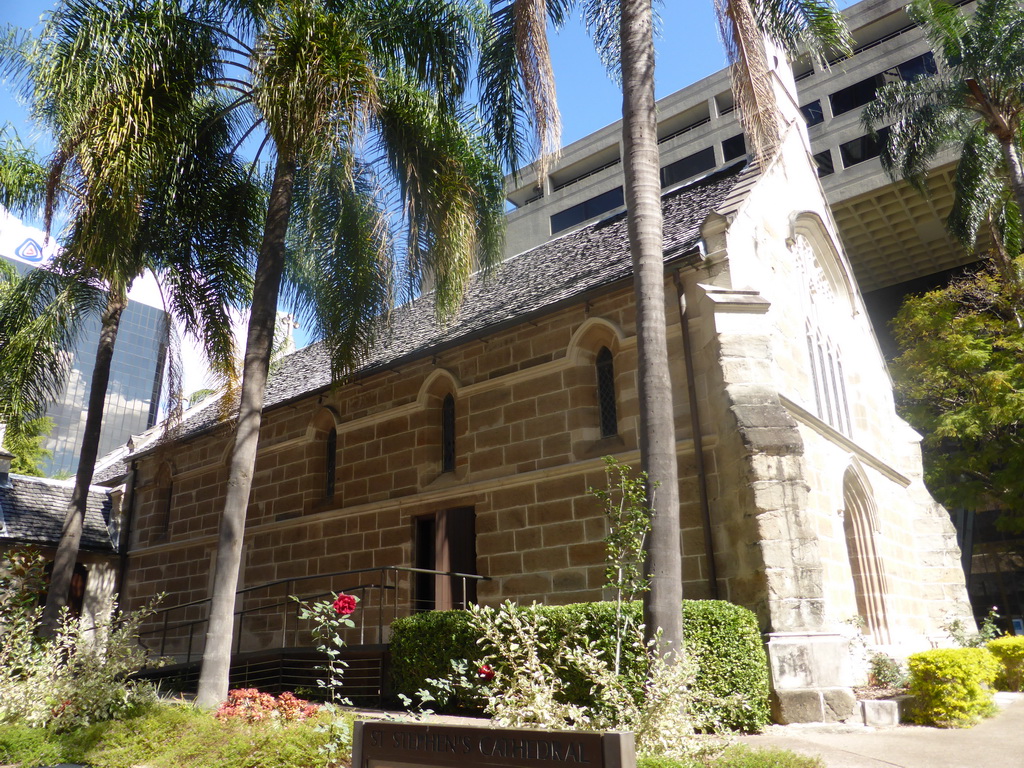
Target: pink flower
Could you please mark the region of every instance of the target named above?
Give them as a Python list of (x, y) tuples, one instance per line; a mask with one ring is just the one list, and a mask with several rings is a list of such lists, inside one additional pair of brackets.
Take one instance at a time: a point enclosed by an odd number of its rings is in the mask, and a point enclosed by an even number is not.
[(334, 609), (338, 615), (347, 616), (353, 613), (356, 608), (356, 597), (345, 594), (339, 594), (333, 604)]
[(488, 682), (492, 680), (495, 675), (495, 671), (491, 665), (485, 663), (480, 666), (477, 673), (478, 677), (481, 681)]

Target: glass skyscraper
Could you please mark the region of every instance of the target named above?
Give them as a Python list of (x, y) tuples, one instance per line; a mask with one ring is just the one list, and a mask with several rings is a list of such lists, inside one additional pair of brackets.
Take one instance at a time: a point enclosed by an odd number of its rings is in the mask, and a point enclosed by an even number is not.
[[(167, 348), (166, 312), (137, 302), (131, 301), (122, 315), (116, 340), (105, 404), (99, 452), (99, 457), (124, 444), (132, 434), (139, 434), (156, 423)], [(68, 382), (62, 397), (47, 409), (46, 415), (55, 422), (45, 447), (54, 453), (42, 470), (48, 475), (75, 473), (86, 419), (86, 410), (100, 332), (100, 318), (90, 318), (75, 351)]]
[[(126, 442), (131, 435), (143, 432), (156, 423), (168, 345), (167, 315), (164, 310), (131, 300), (120, 321), (107, 392), (99, 452), (101, 456)], [(89, 320), (74, 351), (69, 378), (62, 397), (50, 405), (45, 414), (53, 420), (54, 426), (44, 446), (52, 452), (52, 457), (44, 462), (42, 468), (47, 475), (72, 474), (76, 472), (100, 328), (100, 317)], [(46, 263), (52, 244), (45, 247), (41, 233), (21, 224), (0, 209), (0, 257), (6, 258), (21, 272)]]

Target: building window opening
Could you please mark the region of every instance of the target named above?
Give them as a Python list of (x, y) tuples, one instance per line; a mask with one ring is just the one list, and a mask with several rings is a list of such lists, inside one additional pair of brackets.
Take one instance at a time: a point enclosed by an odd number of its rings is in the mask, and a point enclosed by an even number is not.
[(337, 429), (333, 427), (328, 433), (325, 441), (324, 488), (324, 498), (329, 499), (333, 498), (336, 488), (337, 450)]
[(443, 400), (441, 416), (441, 436), (442, 458), (441, 465), (442, 473), (455, 472), (455, 403), (453, 395), (449, 393)]
[[(70, 617), (78, 619), (82, 616), (84, 608), (86, 589), (88, 581), (88, 568), (83, 564), (76, 561), (68, 589), (66, 604)], [(47, 584), (47, 590), (42, 593), (39, 598), (39, 605), (44, 606), (46, 602), (49, 584), (54, 566), (54, 562), (50, 562), (45, 565), (44, 572)]]
[(431, 515), (416, 518), (414, 522), (414, 567), (421, 570), (414, 575), (413, 611), (446, 610), (465, 607), (476, 600), (476, 580), (464, 577), (476, 574), (475, 523), (475, 512), (472, 507), (445, 510)]
[(724, 162), (729, 162), (737, 158), (744, 156), (747, 152), (745, 138), (743, 134), (738, 134), (723, 141), (722, 146), (723, 158)]
[(601, 437), (605, 438), (618, 434), (616, 400), (612, 352), (606, 347), (602, 347), (597, 356), (596, 363), (598, 401), (600, 413)]
[(820, 100), (815, 100), (799, 108), (800, 109), (808, 127), (814, 126), (824, 122), (824, 116), (822, 106)]
[(837, 347), (819, 333), (808, 322), (807, 327), (807, 342), (817, 415), (828, 424), (845, 435), (851, 435), (851, 421), (840, 353)]
[(813, 159), (816, 165), (818, 177), (821, 178), (833, 174), (835, 170), (830, 150), (825, 150), (814, 155)]
[(881, 152), (881, 148), (887, 141), (890, 128), (885, 126), (876, 132), (878, 138), (874, 138), (870, 135), (866, 135), (841, 144), (839, 148), (844, 168), (848, 168), (879, 156)]

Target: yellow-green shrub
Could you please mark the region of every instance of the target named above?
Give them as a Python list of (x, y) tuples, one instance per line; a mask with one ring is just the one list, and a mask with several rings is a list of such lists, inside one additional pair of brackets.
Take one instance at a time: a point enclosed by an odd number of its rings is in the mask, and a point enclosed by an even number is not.
[(1024, 636), (1005, 636), (990, 641), (986, 646), (991, 653), (995, 655), (1002, 665), (1002, 670), (997, 680), (997, 687), (1003, 690), (1020, 691), (1024, 685)]
[(943, 727), (967, 727), (994, 712), (993, 695), (990, 686), (999, 674), (1000, 666), (995, 656), (984, 648), (958, 648), (931, 650), (911, 655), (908, 659), (910, 679), (910, 693), (916, 698), (910, 715), (915, 722)]

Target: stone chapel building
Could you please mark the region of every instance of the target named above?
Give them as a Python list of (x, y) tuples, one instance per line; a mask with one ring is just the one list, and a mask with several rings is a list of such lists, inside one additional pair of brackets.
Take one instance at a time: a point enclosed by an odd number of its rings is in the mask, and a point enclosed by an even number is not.
[[(942, 623), (952, 615), (970, 616), (953, 526), (923, 485), (918, 435), (895, 413), (890, 380), (813, 167), (804, 125), (793, 119), (777, 156), (764, 168), (732, 166), (664, 195), (666, 305), (680, 477), (684, 596), (722, 598), (754, 609), (765, 633), (780, 718), (784, 721), (842, 719), (852, 706), (849, 643), (858, 622), (868, 643), (900, 656), (943, 641)], [(243, 590), (280, 580), (291, 590), (305, 576), (360, 571), (345, 588), (364, 588), (398, 569), (379, 601), (364, 597), (366, 610), (403, 612), (456, 605), (464, 599), (556, 603), (603, 599), (605, 519), (587, 488), (604, 485), (603, 455), (637, 465), (636, 328), (625, 218), (617, 214), (507, 259), (491, 275), (475, 275), (459, 315), (446, 326), (436, 324), (430, 293), (394, 311), (391, 328), (344, 385), (332, 387), (325, 352), (316, 344), (286, 357), (268, 385), (239, 586)], [(186, 421), (175, 437), (137, 448), (124, 463), (129, 540), (123, 597), (133, 606), (166, 592), (164, 604), (199, 622), (209, 589), (226, 478), (231, 423), (214, 403)], [(253, 620), (239, 630), (238, 650), (281, 646), (289, 623)], [(273, 602), (254, 588), (238, 594), (240, 612)], [(435, 571), (480, 575), (479, 582), (437, 575)]]

